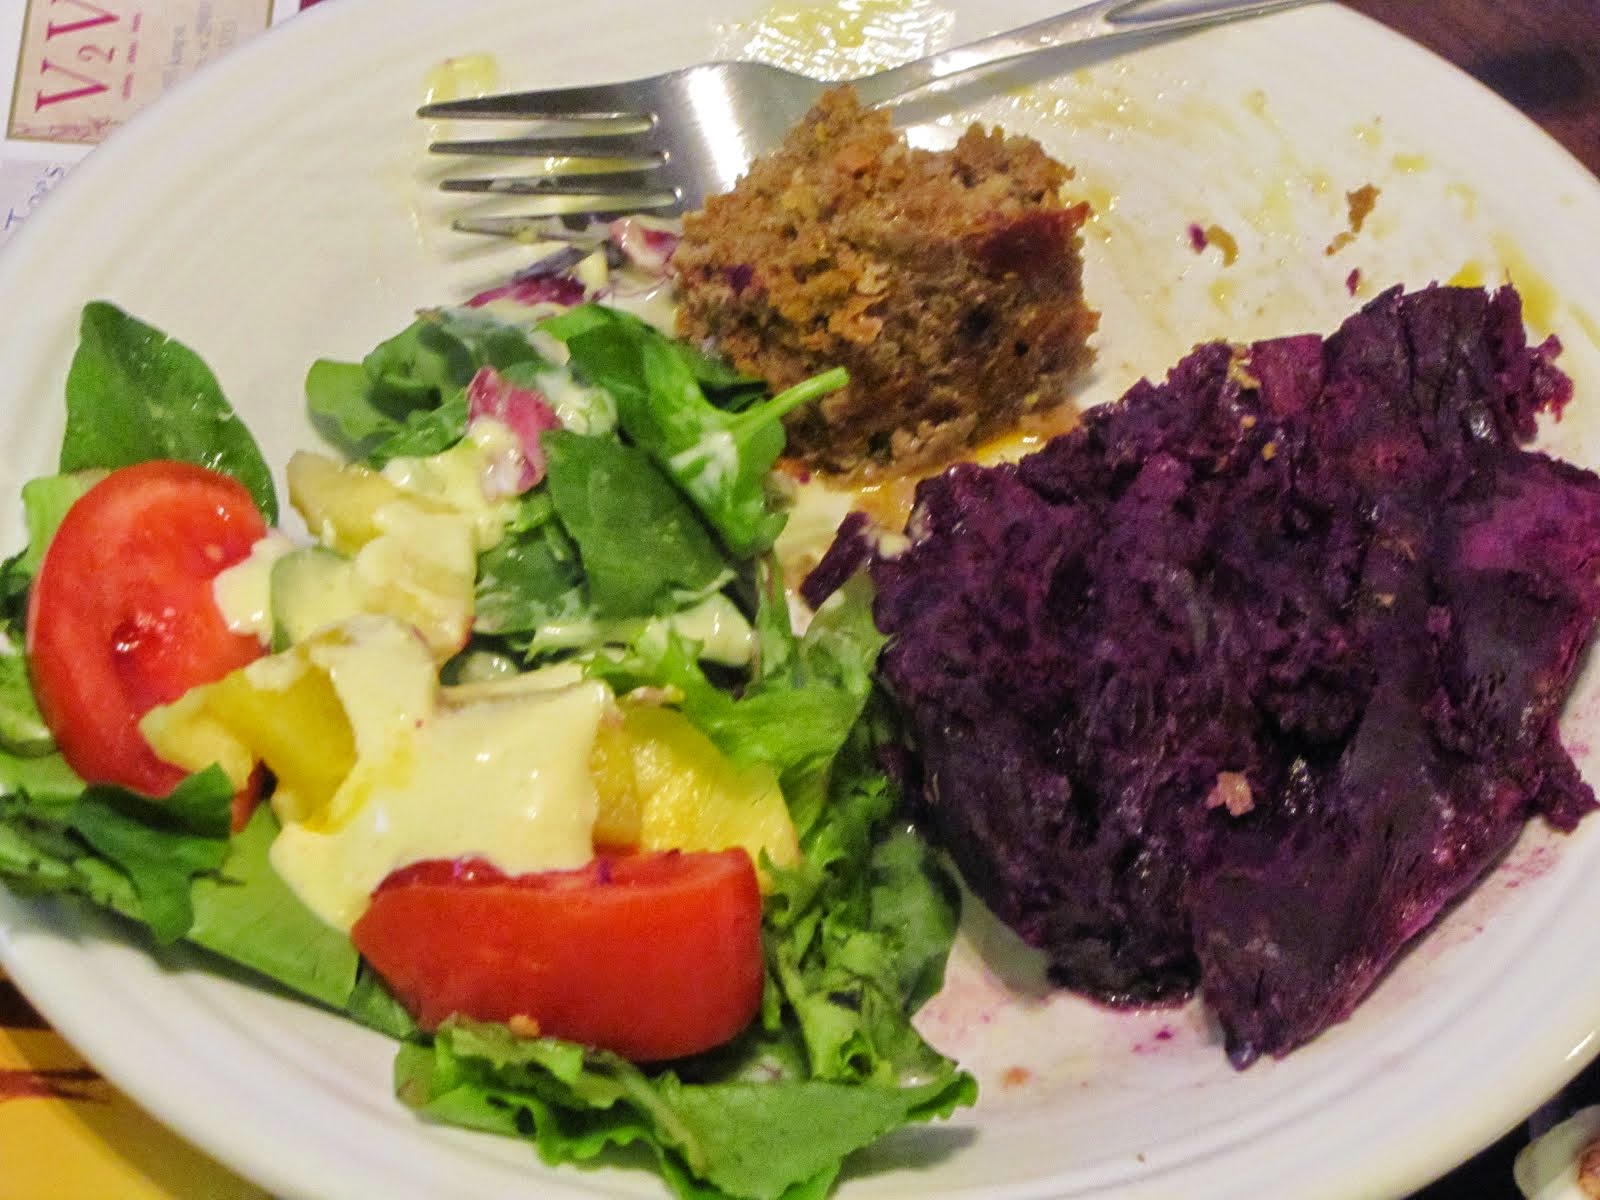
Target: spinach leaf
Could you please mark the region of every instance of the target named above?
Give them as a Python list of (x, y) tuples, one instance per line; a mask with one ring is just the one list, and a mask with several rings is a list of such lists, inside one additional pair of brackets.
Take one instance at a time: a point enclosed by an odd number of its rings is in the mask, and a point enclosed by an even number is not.
[(463, 435), (469, 417), (465, 391), (477, 371), (485, 366), (520, 377), (551, 367), (523, 329), (474, 310), (441, 309), (423, 313), (412, 324), (371, 351), (360, 364), (318, 359), (308, 371), (305, 386), (310, 417), (327, 439), (350, 456), (379, 466), (397, 456), (434, 454), (448, 447)]
[(309, 414), (323, 436), (342, 449), (353, 452), (364, 446), (380, 441), (392, 432), (397, 420), (369, 400), (370, 380), (363, 364), (319, 359), (308, 369), (305, 385)]
[(547, 483), (557, 516), (576, 544), (595, 613), (602, 617), (652, 616), (669, 610), (681, 594), (699, 595), (725, 581), (732, 573), (716, 544), (692, 508), (648, 455), (611, 437), (587, 437), (562, 431), (549, 431), (540, 438), (547, 457)]
[[(693, 343), (664, 337), (665, 344), (708, 395), (715, 396), (719, 407), (736, 411), (767, 392), (763, 380), (744, 375), (725, 360), (706, 353)], [(639, 320), (620, 310), (596, 304), (579, 305), (542, 322), (539, 328), (564, 341), (581, 333), (613, 326), (615, 317), (621, 316), (625, 324)]]
[(528, 637), (547, 626), (569, 624), (593, 617), (576, 545), (559, 522), (548, 487), (540, 487), (522, 496), (500, 542), (479, 555), (475, 600), (474, 632), (505, 637), (519, 650), (525, 649)]
[(711, 403), (702, 385), (702, 357), (627, 313), (597, 306), (583, 306), (541, 322), (540, 330), (566, 343), (574, 370), (611, 393), (617, 404), (619, 424), (634, 444), (646, 451), (693, 501), (736, 558), (749, 558), (769, 548), (786, 521), (769, 496), (767, 479), (784, 445), (783, 415), (844, 386), (849, 379), (843, 369), (826, 372), (771, 398), (731, 412)]
[(476, 592), (474, 630), (479, 633), (503, 635), (532, 634), (550, 625), (563, 625), (586, 619), (592, 615), (575, 549), (564, 532), (554, 526), (507, 536), (496, 546), (480, 555)]
[(60, 457), (61, 472), (114, 468), (154, 459), (177, 459), (231, 475), (248, 489), (270, 524), (277, 520), (277, 503), (271, 476), (255, 441), (226, 400), (213, 372), (192, 350), (107, 302), (92, 302), (83, 309), (79, 342), (66, 379), (66, 427)]

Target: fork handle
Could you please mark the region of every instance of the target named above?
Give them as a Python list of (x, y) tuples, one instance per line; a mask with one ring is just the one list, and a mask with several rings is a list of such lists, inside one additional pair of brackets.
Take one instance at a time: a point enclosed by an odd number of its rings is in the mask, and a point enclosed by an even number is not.
[(980, 68), (993, 66), (1046, 49), (1204, 26), (1305, 4), (1309, 0), (1218, 0), (1190, 3), (1176, 11), (1159, 11), (1141, 13), (1152, 6), (1152, 0), (1095, 0), (1058, 15), (1013, 30), (986, 37), (904, 65), (850, 81), (865, 105), (873, 106)]

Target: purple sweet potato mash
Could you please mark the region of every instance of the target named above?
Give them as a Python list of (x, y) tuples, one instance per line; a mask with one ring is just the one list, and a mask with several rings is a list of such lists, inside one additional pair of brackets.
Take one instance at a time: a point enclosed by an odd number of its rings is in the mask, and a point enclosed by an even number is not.
[[(1113, 1002), (1158, 1001), (1199, 989), (1220, 1018), (1235, 1065), (1286, 1052), (1347, 1015), (1399, 950), (1499, 858), (1534, 814), (1569, 830), (1596, 802), (1557, 739), (1556, 719), (1600, 609), (1600, 478), (1523, 448), (1540, 410), (1559, 411), (1572, 389), (1551, 362), (1556, 345), (1528, 346), (1515, 292), (1438, 288), (1379, 296), (1332, 335), (1196, 348), (1161, 384), (1142, 383), (1018, 465), (957, 467), (920, 486), (904, 553), (871, 557), (885, 680), (906, 715), (925, 819), (982, 899), (1029, 942), (1047, 951), (1059, 982)], [(809, 590), (824, 592), (861, 546), (844, 538)]]

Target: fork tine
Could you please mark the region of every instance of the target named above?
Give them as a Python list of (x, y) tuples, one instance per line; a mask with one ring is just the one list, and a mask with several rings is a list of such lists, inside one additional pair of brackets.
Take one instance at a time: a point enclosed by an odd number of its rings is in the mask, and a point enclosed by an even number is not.
[(629, 157), (659, 161), (660, 155), (649, 137), (641, 134), (586, 137), (548, 137), (530, 136), (500, 139), (481, 139), (437, 141), (430, 144), (429, 151), (440, 154), (536, 157), (607, 158)]
[(418, 116), (429, 118), (523, 119), (541, 116), (592, 116), (617, 117), (642, 115), (639, 105), (623, 99), (625, 94), (636, 94), (637, 84), (615, 84), (577, 87), (544, 91), (514, 93), (432, 103), (418, 109)]
[(523, 200), (536, 206), (536, 210), (509, 216), (494, 215), (455, 218), (451, 227), (459, 232), (516, 238), (538, 236), (541, 240), (547, 238), (552, 224), (581, 218), (586, 222), (594, 221), (607, 222), (617, 218), (647, 212), (662, 216), (678, 215), (682, 205), (674, 193), (662, 190), (648, 193), (630, 192), (524, 196)]
[(650, 156), (598, 156), (578, 157), (556, 156), (531, 156), (521, 160), (519, 167), (524, 177), (549, 177), (556, 179), (592, 181), (598, 177), (620, 175), (627, 173), (659, 172), (664, 165), (664, 156), (658, 154)]
[(606, 222), (629, 215), (638, 210), (622, 209), (611, 211), (585, 212), (580, 214), (585, 220), (579, 231), (568, 227), (562, 215), (533, 215), (485, 217), (462, 217), (452, 221), (451, 228), (457, 232), (532, 241), (564, 240), (591, 229), (588, 220)]
[(598, 116), (544, 117), (530, 117), (519, 123), (518, 136), (545, 138), (592, 136), (616, 136), (647, 133), (655, 127), (653, 121), (644, 114), (606, 114)]
[(580, 196), (621, 192), (634, 193), (658, 192), (675, 198), (671, 188), (662, 185), (655, 172), (647, 171), (621, 171), (602, 174), (566, 176), (527, 176), (480, 178), (448, 178), (440, 182), (440, 189), (447, 192), (485, 194), (569, 196)]

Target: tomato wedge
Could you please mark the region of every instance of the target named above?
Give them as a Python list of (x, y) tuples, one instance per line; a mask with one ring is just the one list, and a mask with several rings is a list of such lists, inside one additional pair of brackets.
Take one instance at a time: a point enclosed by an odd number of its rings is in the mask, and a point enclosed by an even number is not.
[(431, 1029), (451, 1013), (488, 1021), (533, 1022), (540, 1033), (615, 1051), (636, 1062), (658, 1061), (701, 1052), (734, 1038), (758, 1012), (762, 995), (761, 900), (754, 866), (744, 850), (600, 856), (583, 869), (508, 876), (482, 860), (428, 861), (394, 872), (375, 892), (370, 906), (351, 932), (354, 944), (423, 1027)]
[(139, 718), (155, 705), (174, 701), (192, 686), (214, 680), (262, 654), (258, 639), (230, 632), (213, 599), (211, 582), (219, 572), (245, 558), (267, 527), (249, 492), (233, 478), (184, 462), (152, 461), (115, 470), (72, 505), (52, 539), (31, 589), (27, 626), (27, 651), (33, 686), (43, 715), (68, 763), (88, 782), (117, 784), (150, 796), (165, 796), (184, 776), (182, 769), (158, 759), (138, 730)]

